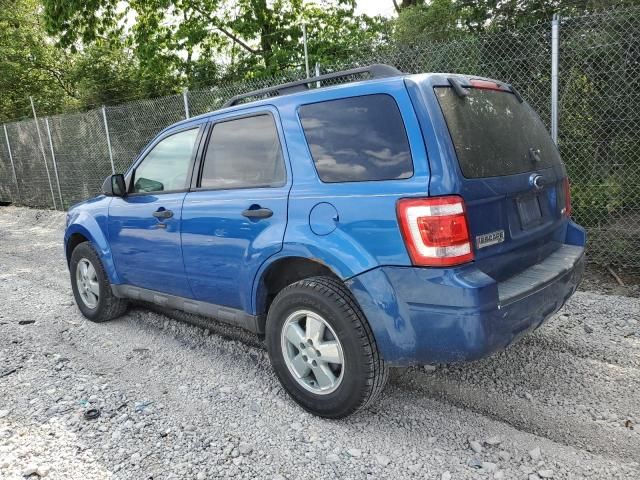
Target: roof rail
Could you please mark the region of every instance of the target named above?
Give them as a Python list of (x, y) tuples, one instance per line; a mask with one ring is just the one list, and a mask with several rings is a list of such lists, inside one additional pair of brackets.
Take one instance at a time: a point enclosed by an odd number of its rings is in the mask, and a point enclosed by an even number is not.
[(342, 71), (331, 73), (282, 84), (237, 95), (233, 97), (224, 104), (222, 108), (233, 106), (238, 104), (242, 99), (270, 94), (275, 94), (275, 96), (284, 95), (301, 91), (308, 89), (308, 84), (365, 73), (369, 73), (372, 78), (381, 78), (401, 75), (404, 73), (389, 65), (383, 64), (373, 64), (368, 66)]

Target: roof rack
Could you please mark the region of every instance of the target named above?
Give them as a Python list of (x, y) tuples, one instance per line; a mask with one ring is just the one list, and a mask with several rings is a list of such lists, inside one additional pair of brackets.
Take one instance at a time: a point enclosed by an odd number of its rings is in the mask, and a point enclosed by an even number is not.
[(308, 89), (308, 84), (360, 74), (367, 73), (373, 78), (382, 78), (401, 75), (404, 73), (389, 65), (383, 64), (373, 64), (368, 66), (316, 76), (275, 86), (257, 90), (234, 96), (223, 105), (224, 108), (236, 105), (243, 99), (271, 94), (275, 94), (274, 96), (284, 95), (303, 91)]

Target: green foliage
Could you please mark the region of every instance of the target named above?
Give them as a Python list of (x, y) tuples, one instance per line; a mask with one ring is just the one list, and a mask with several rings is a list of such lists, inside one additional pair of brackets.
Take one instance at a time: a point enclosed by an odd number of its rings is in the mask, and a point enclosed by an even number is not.
[(181, 87), (176, 82), (174, 71), (166, 62), (152, 62), (144, 68), (123, 41), (114, 38), (91, 36), (85, 32), (83, 37), (94, 38), (93, 42), (80, 48), (64, 48), (45, 31), (44, 10), (38, 0), (16, 0), (9, 5), (8, 1), (0, 2), (0, 88), (3, 93), (0, 97), (0, 119), (8, 120), (32, 116), (29, 97), (34, 96), (40, 114), (56, 113), (104, 104), (112, 104), (143, 96), (162, 95), (177, 91)]
[[(43, 2), (45, 8), (44, 20), (49, 34), (60, 36), (59, 40), (61, 45), (76, 48), (77, 42), (81, 40), (85, 44), (89, 44), (97, 40), (103, 40), (110, 36), (115, 38), (123, 31), (120, 22), (123, 18), (124, 12), (117, 13), (117, 1), (89, 0), (65, 0), (63, 1), (55, 1)], [(112, 28), (117, 24), (118, 28)]]
[[(304, 13), (304, 19), (307, 24), (308, 46), (312, 69), (315, 62), (325, 65), (335, 65), (350, 61), (363, 56), (363, 52), (374, 52), (383, 48), (391, 42), (391, 27), (388, 20), (378, 17), (371, 17), (354, 15), (353, 6), (330, 8), (315, 6), (308, 6)], [(303, 51), (298, 47), (299, 62), (304, 62)]]
[(0, 0), (0, 87), (4, 88), (0, 102), (0, 118), (11, 119), (30, 115), (29, 95), (33, 95), (42, 114), (55, 113), (103, 104), (114, 104), (134, 98), (159, 96), (179, 92), (183, 87), (199, 88), (251, 78), (264, 78), (303, 68), (302, 22), (306, 22), (311, 63), (335, 64), (347, 59), (364, 46), (371, 48), (389, 38), (388, 20), (354, 15), (355, 0), (330, 0), (321, 6), (298, 0), (240, 0), (236, 2), (217, 0), (88, 0)]
[(622, 209), (624, 189), (619, 179), (614, 178), (602, 179), (600, 184), (586, 184), (582, 181), (574, 182), (571, 189), (572, 199), (573, 216), (577, 222), (585, 227), (597, 227), (606, 224), (607, 219), (614, 214)]
[(638, 10), (600, 12), (607, 8), (637, 5), (637, 1), (480, 0), (431, 0), (401, 9), (394, 26), (394, 38), (401, 52), (420, 52), (400, 67), (407, 71), (447, 71), (484, 75), (512, 82), (549, 124), (550, 67), (549, 20), (556, 11), (561, 17), (559, 146), (571, 180), (573, 217), (589, 230), (592, 259), (638, 263), (640, 195), (640, 137), (638, 133), (638, 113), (640, 109), (640, 78), (638, 41), (640, 30)]
[(580, 15), (612, 7), (630, 6), (637, 4), (637, 0), (489, 0), (423, 0), (404, 2), (398, 6), (399, 14), (394, 26), (394, 38), (399, 44), (410, 45), (420, 42), (449, 40), (466, 34), (519, 28), (550, 20), (555, 12), (562, 16)]
[(453, 0), (434, 0), (428, 5), (424, 4), (409, 7), (402, 10), (395, 24), (394, 36), (396, 41), (401, 44), (411, 45), (417, 41), (438, 40), (442, 40), (450, 38), (459, 31), (460, 8), (455, 4)]
[[(354, 45), (370, 44), (380, 38), (385, 26), (385, 20), (354, 15), (355, 0), (336, 0), (325, 2), (322, 7), (299, 0), (238, 0), (231, 4), (217, 0), (131, 0), (125, 3), (118, 0), (94, 0), (87, 2), (76, 0), (43, 0), (47, 29), (50, 34), (58, 36), (60, 47), (72, 49), (82, 45), (123, 42), (130, 47), (142, 70), (162, 75), (172, 74), (177, 82), (192, 87), (214, 82), (223, 78), (227, 80), (272, 75), (288, 69), (299, 68), (303, 61), (301, 22), (308, 22), (310, 54), (317, 54), (316, 60), (324, 60), (331, 54), (334, 61), (347, 54)], [(126, 25), (129, 19), (136, 19), (132, 25)]]
[(96, 44), (88, 47), (75, 60), (74, 67), (69, 76), (69, 80), (77, 90), (77, 102), (79, 106), (111, 105), (124, 102), (129, 99), (174, 93), (176, 89), (173, 77), (166, 72), (155, 75), (150, 71), (140, 68), (131, 53), (124, 49), (103, 45)]
[[(638, 64), (630, 59), (637, 54), (637, 40), (640, 30), (638, 18), (615, 15), (605, 21), (585, 20), (578, 24), (568, 23), (562, 26), (563, 42), (561, 65), (562, 72), (561, 79), (562, 105), (559, 122), (561, 152), (567, 165), (572, 182), (574, 216), (586, 227), (597, 227), (622, 223), (640, 210), (640, 189), (636, 188), (640, 177), (640, 142), (637, 131), (638, 126), (637, 113), (640, 109), (640, 80)], [(608, 245), (602, 244), (602, 249), (606, 251)]]
[(58, 50), (50, 44), (43, 30), (38, 13), (39, 2), (35, 0), (1, 0), (0, 5), (0, 92), (0, 119), (19, 118), (31, 115), (29, 96), (37, 93), (43, 100), (43, 107), (51, 111), (59, 110), (64, 106), (65, 98), (75, 95), (68, 79), (70, 64), (69, 56)]

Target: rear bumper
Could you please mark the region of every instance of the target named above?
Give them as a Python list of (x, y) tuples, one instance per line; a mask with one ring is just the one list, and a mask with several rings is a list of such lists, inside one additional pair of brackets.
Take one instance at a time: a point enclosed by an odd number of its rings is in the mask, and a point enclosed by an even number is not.
[(383, 358), (391, 365), (403, 365), (468, 361), (481, 358), (503, 349), (523, 335), (541, 325), (547, 318), (560, 309), (577, 288), (584, 272), (584, 229), (569, 222), (565, 243), (551, 256), (521, 273), (503, 282), (497, 282), (472, 264), (456, 268), (380, 267), (357, 276), (347, 282), (369, 321)]

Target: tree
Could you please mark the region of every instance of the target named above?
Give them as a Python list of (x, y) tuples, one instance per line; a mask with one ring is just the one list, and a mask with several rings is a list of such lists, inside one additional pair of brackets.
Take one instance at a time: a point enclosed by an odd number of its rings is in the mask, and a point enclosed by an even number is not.
[(331, 0), (321, 6), (299, 0), (240, 0), (231, 6), (223, 0), (111, 0), (0, 0), (0, 87), (4, 89), (0, 101), (0, 117), (11, 119), (31, 115), (29, 97), (33, 95), (42, 114), (80, 109), (105, 104), (115, 104), (131, 99), (176, 93), (184, 87), (202, 88), (225, 82), (261, 77), (299, 75), (304, 64), (302, 41), (302, 22), (307, 22), (308, 46), (311, 63), (320, 62), (324, 67), (348, 62), (364, 50), (370, 51), (390, 38), (389, 21), (354, 14), (355, 0)]
[(393, 2), (394, 7), (397, 13), (399, 13), (403, 10), (410, 7), (416, 7), (414, 6), (424, 5), (425, 1), (423, 0), (401, 0), (399, 4), (397, 0), (392, 0)]
[(454, 32), (459, 31), (459, 23), (461, 19), (461, 15), (460, 8), (455, 4), (453, 0), (434, 0), (429, 4), (421, 4), (403, 8), (395, 23), (394, 37), (397, 42), (404, 45), (412, 44), (417, 41), (434, 40), (442, 40), (450, 37)]
[(18, 0), (11, 2), (3, 0), (0, 4), (0, 92), (0, 117), (7, 119), (19, 118), (32, 115), (28, 96), (37, 95), (42, 101), (41, 108), (50, 111), (60, 110), (69, 99), (75, 98), (75, 91), (68, 78), (70, 63), (69, 57), (48, 42), (39, 17), (39, 3), (35, 0)]
[(393, 0), (399, 15), (395, 23), (394, 36), (400, 44), (411, 44), (423, 40), (442, 40), (468, 33), (479, 33), (492, 30), (512, 29), (550, 20), (555, 12), (563, 16), (574, 16), (602, 9), (637, 4), (637, 0), (405, 0), (400, 4)]
[(79, 105), (85, 107), (118, 104), (134, 98), (165, 95), (175, 93), (180, 87), (175, 84), (173, 75), (166, 71), (159, 71), (153, 72), (147, 69), (141, 69), (136, 59), (129, 50), (118, 45), (100, 44), (95, 44), (86, 48), (74, 57), (74, 63), (68, 74), (68, 79), (77, 92), (76, 96)]
[[(44, 0), (48, 32), (59, 36), (61, 48), (75, 49), (89, 45), (117, 41), (130, 46), (143, 71), (173, 73), (177, 81), (190, 86), (197, 86), (224, 78), (228, 79), (276, 74), (286, 70), (298, 68), (303, 64), (301, 21), (308, 22), (310, 53), (323, 62), (331, 52), (332, 63), (350, 55), (354, 45), (370, 45), (384, 37), (386, 24), (383, 19), (354, 15), (355, 0), (332, 0), (321, 7), (298, 0), (239, 0), (231, 6), (220, 0), (131, 0), (125, 4), (119, 0)], [(135, 18), (133, 25), (127, 26), (127, 19)]]
[(36, 0), (17, 0), (10, 5), (4, 0), (0, 4), (0, 87), (3, 93), (0, 97), (0, 117), (5, 120), (32, 116), (29, 97), (33, 96), (40, 114), (56, 113), (96, 105), (117, 103), (135, 97), (173, 93), (179, 88), (172, 73), (161, 69), (142, 69), (132, 52), (123, 43), (107, 38), (96, 39), (91, 45), (75, 49), (59, 47), (45, 30), (42, 5)]

